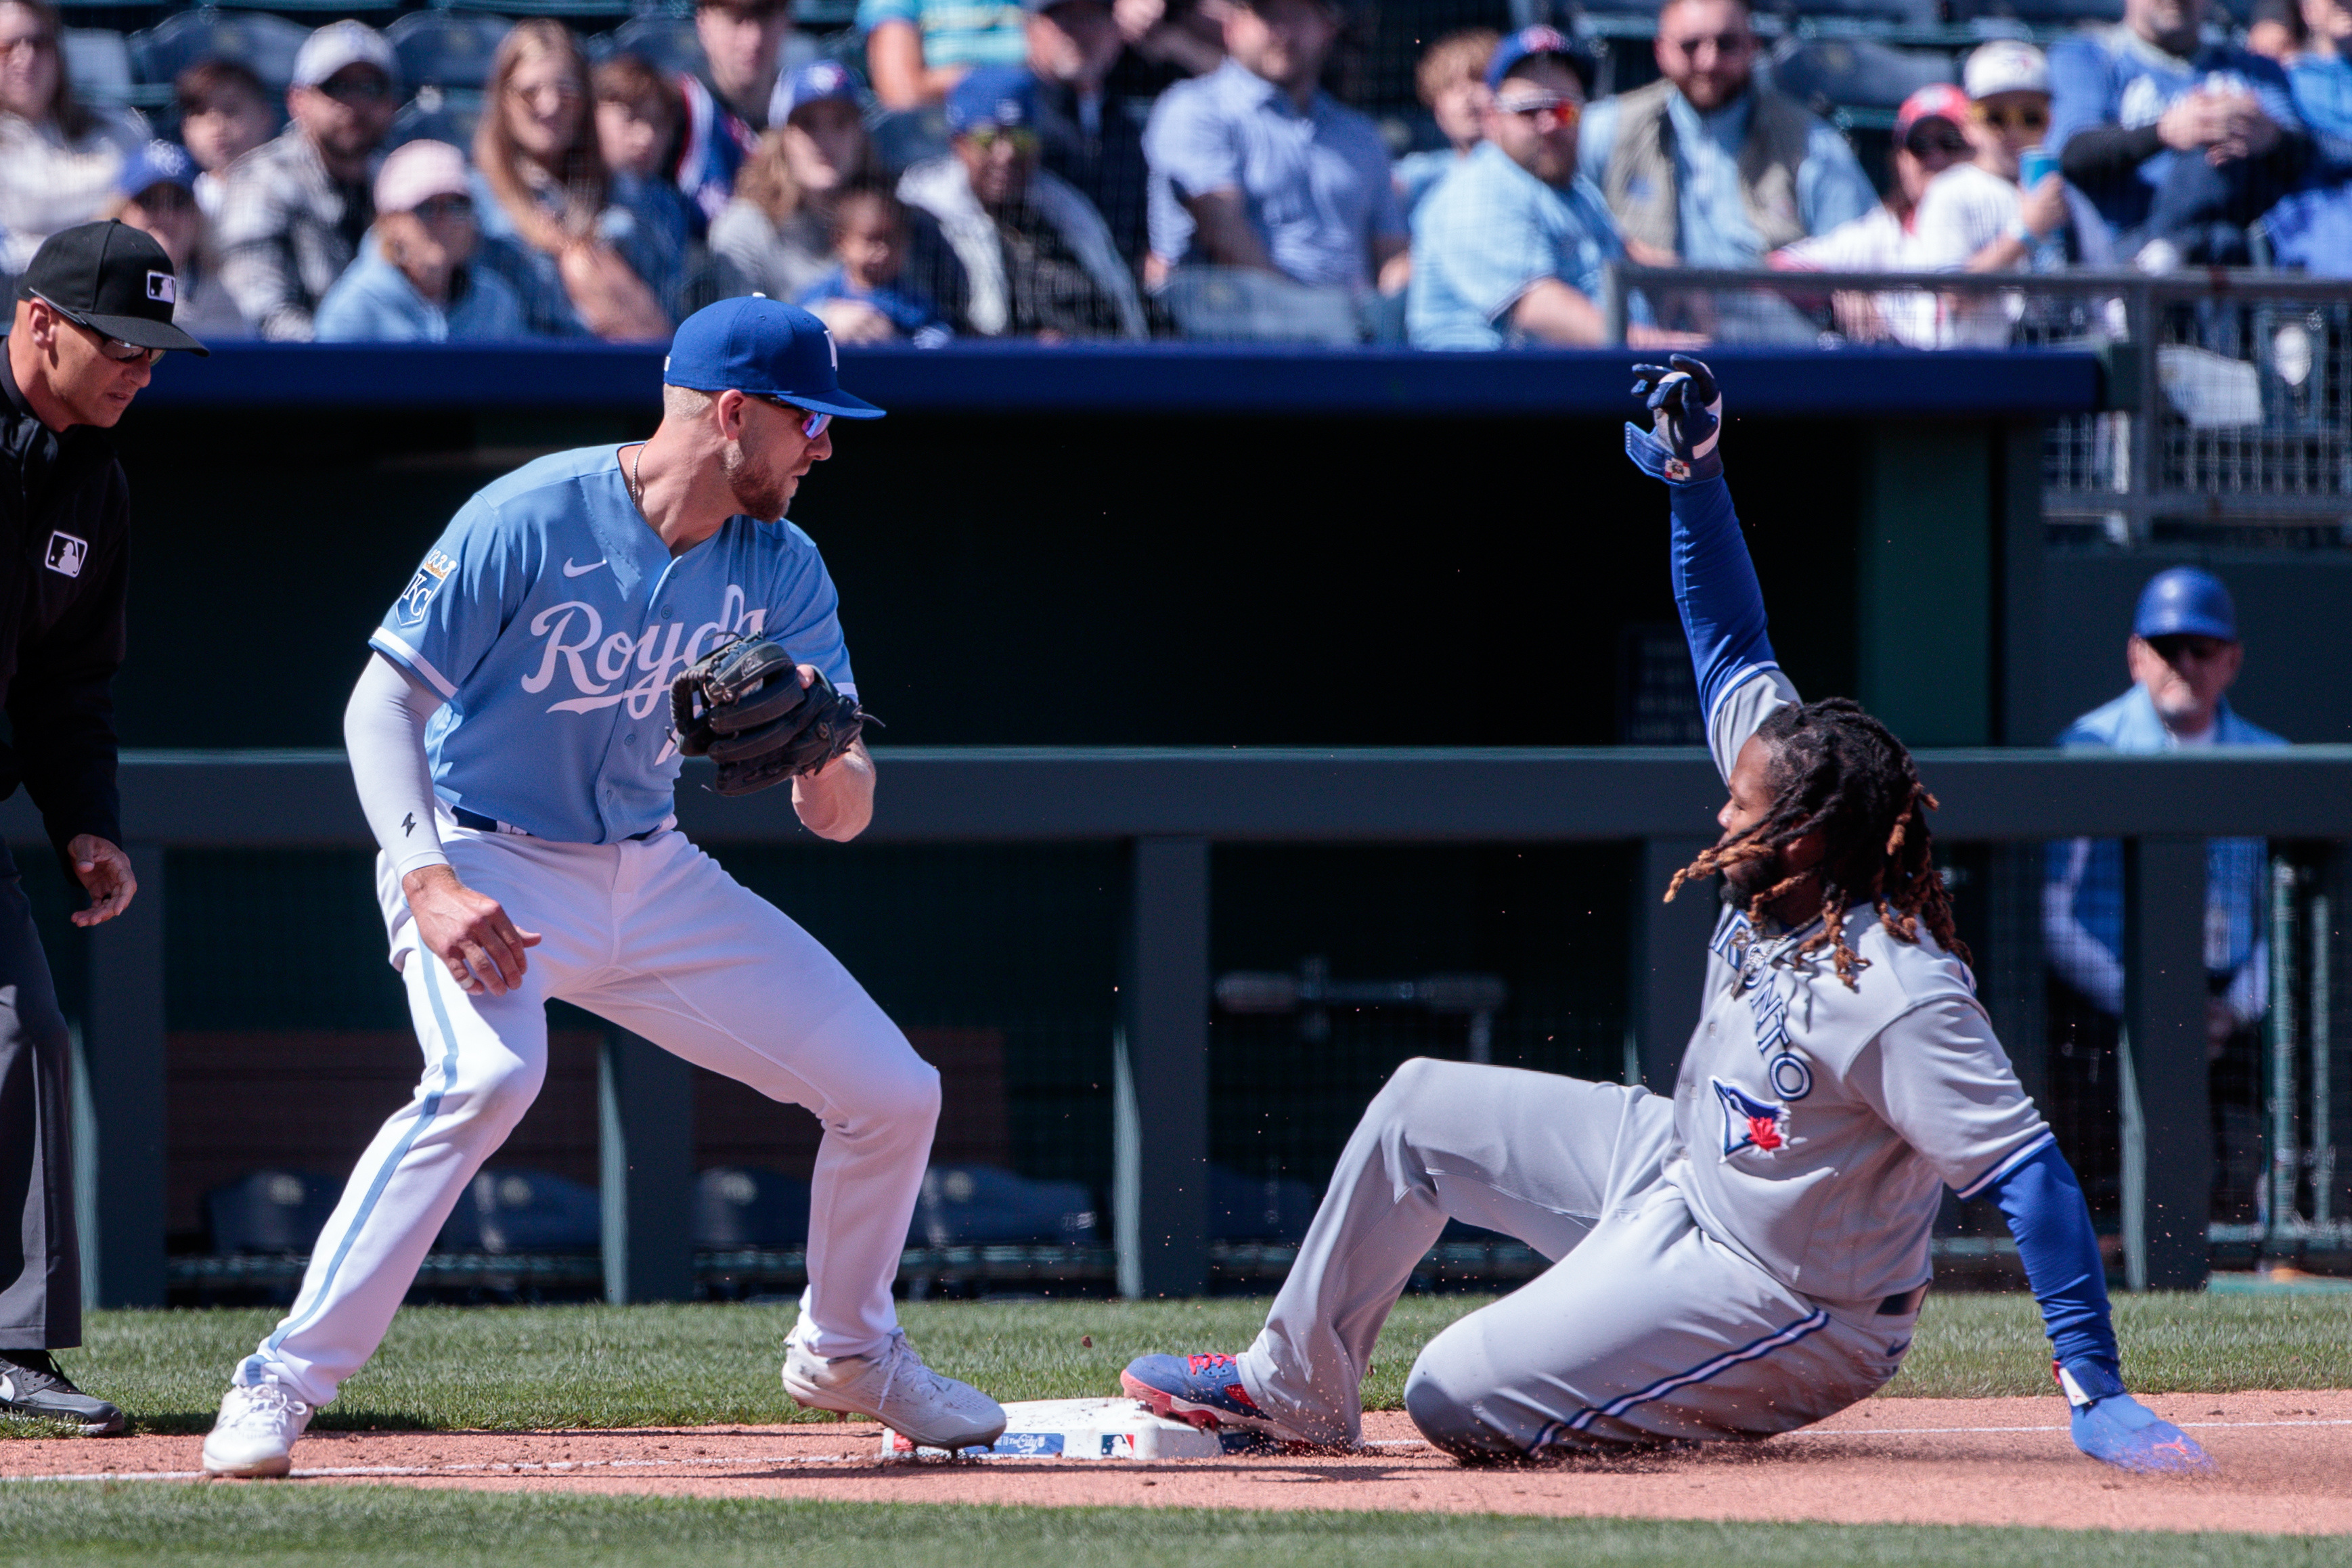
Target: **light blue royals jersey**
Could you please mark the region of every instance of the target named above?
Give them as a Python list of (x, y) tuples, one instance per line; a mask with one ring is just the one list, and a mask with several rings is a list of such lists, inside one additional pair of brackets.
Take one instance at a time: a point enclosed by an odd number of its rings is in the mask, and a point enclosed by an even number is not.
[(681, 762), (668, 720), (671, 680), (728, 634), (768, 635), (853, 696), (856, 690), (837, 615), (837, 595), (814, 543), (793, 524), (733, 517), (710, 538), (674, 559), (628, 495), (615, 447), (601, 446), (550, 455), (479, 490), (457, 513), (369, 641), (446, 700), (425, 737), (439, 799), (557, 841), (610, 843), (657, 827), (669, 816)]

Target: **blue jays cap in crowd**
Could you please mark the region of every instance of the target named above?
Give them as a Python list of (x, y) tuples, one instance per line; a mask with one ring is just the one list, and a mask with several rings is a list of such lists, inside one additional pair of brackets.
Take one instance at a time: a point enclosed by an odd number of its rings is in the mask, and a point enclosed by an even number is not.
[(855, 419), (881, 418), (885, 411), (840, 389), (837, 377), (837, 355), (832, 337), (821, 319), (804, 309), (758, 294), (723, 300), (698, 311), (677, 328), (665, 366), (664, 383), (715, 393), (730, 390), (769, 397), (813, 411)]
[(131, 200), (158, 184), (170, 183), (193, 192), (196, 170), (188, 153), (177, 144), (163, 141), (151, 141), (124, 159), (113, 185), (116, 194)]
[(2147, 582), (2139, 599), (2133, 625), (2133, 634), (2146, 640), (2168, 635), (2201, 635), (2232, 643), (2240, 640), (2232, 600), (2225, 585), (2215, 575), (2195, 567), (2177, 567), (2158, 573)]
[(1574, 69), (1580, 66), (1573, 43), (1556, 28), (1541, 25), (1526, 27), (1503, 38), (1493, 52), (1486, 74), (1486, 85), (1491, 89), (1498, 87), (1511, 69), (1531, 58), (1548, 55), (1559, 57)]
[(958, 134), (982, 127), (1011, 129), (1034, 126), (1038, 117), (1036, 79), (1024, 65), (982, 66), (964, 76), (950, 92), (944, 108), (948, 131)]
[(768, 122), (771, 127), (782, 125), (795, 110), (810, 103), (836, 99), (857, 103), (857, 88), (849, 71), (836, 61), (821, 58), (779, 78), (769, 105)]

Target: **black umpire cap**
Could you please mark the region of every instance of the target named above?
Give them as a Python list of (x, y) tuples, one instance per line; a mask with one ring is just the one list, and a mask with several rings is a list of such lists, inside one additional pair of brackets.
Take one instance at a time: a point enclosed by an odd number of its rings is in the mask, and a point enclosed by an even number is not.
[(116, 220), (86, 224), (60, 231), (43, 243), (20, 278), (18, 298), (41, 300), (72, 321), (101, 334), (141, 348), (209, 353), (201, 342), (172, 323), (177, 287), (174, 267), (162, 246), (150, 235)]

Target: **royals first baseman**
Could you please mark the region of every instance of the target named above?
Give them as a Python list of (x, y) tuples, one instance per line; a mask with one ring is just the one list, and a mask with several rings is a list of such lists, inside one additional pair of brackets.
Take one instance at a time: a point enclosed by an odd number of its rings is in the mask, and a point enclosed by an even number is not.
[[(547, 1061), (546, 1001), (561, 997), (702, 1066), (816, 1113), (825, 1128), (814, 1176), (806, 1291), (785, 1352), (784, 1386), (803, 1404), (870, 1416), (938, 1448), (993, 1441), (1004, 1416), (987, 1396), (925, 1367), (896, 1323), (890, 1288), (929, 1155), (940, 1098), (938, 1077), (845, 968), (789, 918), (743, 888), (676, 831), (670, 804), (680, 765), (669, 723), (671, 680), (721, 638), (762, 633), (854, 697), (834, 587), (813, 541), (782, 517), (802, 476), (831, 454), (830, 420), (879, 417), (882, 411), (838, 389), (832, 339), (810, 314), (756, 296), (709, 307), (678, 328), (665, 373), (663, 423), (646, 443), (565, 452), (532, 463), (481, 490), (459, 511), (370, 640), (374, 652), (345, 718), (358, 792), (380, 842), (379, 894), (425, 1058), (416, 1094), (375, 1136), (319, 1239), (293, 1309), (236, 1368), (203, 1461), (216, 1475), (283, 1475), (308, 1420), (372, 1354), (454, 1203), (536, 1096)], [(870, 818), (874, 766), (860, 745), (793, 785), (801, 821), (827, 839), (854, 838)]]
[(2095, 1233), (2078, 1186), (1978, 1005), (1927, 841), (1925, 794), (1899, 742), (1849, 701), (1801, 705), (1769, 647), (1762, 601), (1716, 452), (1720, 406), (1706, 367), (1677, 356), (1677, 371), (1642, 367), (1657, 432), (1627, 427), (1629, 454), (1671, 487), (1673, 573), (1716, 761), (1729, 787), (1720, 840), (1691, 873), (1724, 872), (1731, 892), (1709, 946), (1702, 1012), (1670, 1102), (1637, 1089), (1463, 1062), (1408, 1061), (1375, 1100), (1350, 1141), (1261, 1336), (1243, 1355), (1146, 1356), (1128, 1368), (1125, 1387), (1160, 1411), (1321, 1444), (1357, 1438), (1360, 1385), (1388, 1310), (1449, 1217), (1518, 1237), (1556, 1263), (1521, 1291), (1451, 1325), (1426, 1346), (1407, 1382), (1406, 1408), (1429, 1439), (1465, 1459), (1517, 1458), (1662, 1440), (1758, 1437), (1816, 1421), (1871, 1394), (1899, 1369), (1930, 1277), (1928, 1239), (1943, 1189), (1997, 1201), (2008, 1219), (2042, 1310), (2083, 1451), (2128, 1469), (2201, 1469), (2202, 1449), (2124, 1392)]

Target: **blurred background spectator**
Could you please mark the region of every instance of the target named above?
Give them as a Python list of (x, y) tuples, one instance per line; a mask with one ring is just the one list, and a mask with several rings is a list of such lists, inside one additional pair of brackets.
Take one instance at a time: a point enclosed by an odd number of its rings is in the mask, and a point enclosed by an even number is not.
[(1596, 104), (1584, 120), (1579, 153), (1581, 172), (1601, 190), (1630, 253), (1646, 264), (1740, 268), (1759, 266), (1767, 253), (1866, 215), (1879, 199), (1843, 136), (1801, 106), (1755, 79), (1759, 47), (1746, 0), (1664, 0), (1658, 13), (1654, 55), (1663, 80)]
[(1481, 139), (1487, 90), (1485, 78), (1500, 37), (1491, 28), (1471, 28), (1450, 34), (1431, 46), (1417, 64), (1414, 77), (1417, 98), (1430, 111), (1448, 146), (1408, 153), (1395, 161), (1392, 176), (1403, 212), (1409, 221), (1422, 200), (1441, 178), (1464, 160)]
[(2305, 20), (2297, 0), (2255, 0), (2248, 14), (2245, 44), (2249, 51), (2284, 65), (2305, 47)]
[[(1171, 87), (1158, 100), (1144, 135), (1150, 173), (1150, 251), (1146, 277), (1156, 284), (1176, 270), (1206, 267), (1229, 269), (1215, 289), (1177, 296), (1179, 321), (1194, 336), (1262, 336), (1264, 322), (1323, 314), (1346, 324), (1366, 295), (1399, 293), (1410, 276), (1408, 235), (1381, 134), (1369, 118), (1339, 103), (1318, 84), (1340, 32), (1341, 13), (1324, 0), (1203, 0), (1203, 10), (1222, 20), (1228, 58), (1213, 73)], [(1280, 286), (1284, 280), (1334, 298), (1321, 301)], [(1228, 330), (1216, 317), (1240, 323)]]
[(1577, 172), (1577, 128), (1585, 91), (1569, 40), (1552, 28), (1538, 26), (1513, 35), (1493, 50), (1480, 100), (1483, 138), (1431, 192), (1413, 220), (1413, 266), (1406, 315), (1412, 345), (1430, 349), (1487, 349), (1525, 344), (1597, 347), (1608, 338), (1601, 306), (1605, 266), (1624, 253), (1599, 191)]
[(173, 80), (173, 94), (181, 140), (198, 170), (194, 187), (197, 204), (208, 219), (218, 216), (226, 171), (234, 162), (268, 141), (278, 127), (265, 84), (247, 66), (236, 61), (209, 57), (185, 68)]
[[(2242, 666), (2243, 650), (2231, 596), (2219, 578), (2196, 567), (2176, 567), (2156, 574), (2142, 591), (2126, 650), (2132, 690), (2078, 718), (2057, 738), (2060, 747), (2149, 753), (2215, 746), (2281, 746), (2285, 739), (2237, 716), (2225, 696)], [(2124, 1002), (2122, 848), (2119, 841), (2078, 839), (2050, 843), (2043, 907), (2045, 947), (2061, 985), (2053, 991), (2052, 1120), (2103, 1128), (2112, 1144), (2118, 1087), (2114, 1060)], [(2216, 839), (2208, 841), (2206, 956), (2210, 997), (2207, 1031), (2220, 1167), (2231, 1190), (2252, 1190), (2243, 1161), (2260, 1145), (2257, 1028), (2267, 1008), (2267, 943), (2263, 918), (2267, 846), (2258, 839)]]
[(1112, 0), (1114, 16), (1129, 51), (1117, 75), (1127, 78), (1126, 89), (1152, 98), (1173, 81), (1215, 70), (1223, 58), (1222, 26), (1192, 0)]
[(98, 215), (121, 221), (152, 236), (171, 258), (176, 279), (173, 323), (207, 343), (254, 336), (220, 279), (208, 233), (208, 221), (196, 204), (197, 170), (185, 150), (171, 142), (152, 141), (125, 162), (117, 177), (113, 196)]
[(686, 258), (678, 237), (660, 221), (618, 204), (587, 101), (589, 67), (577, 39), (560, 21), (535, 17), (515, 25), (498, 48), (476, 137), (475, 203), (483, 237), (479, 265), (502, 276), (522, 302), (525, 322), (533, 333), (595, 336), (612, 340), (666, 338), (674, 322), (664, 303), (684, 282)]
[(2322, 141), (2323, 152), (2335, 172), (2352, 172), (2352, 0), (2305, 0), (2304, 12), (2307, 25), (2303, 50), (2286, 64), (2294, 103), (2306, 128)]
[(1038, 81), (1039, 130), (1045, 167), (1085, 194), (1108, 225), (1122, 257), (1139, 274), (1148, 244), (1146, 191), (1149, 172), (1142, 148), (1142, 124), (1150, 104), (1110, 90), (1110, 75), (1127, 46), (1108, 0), (1026, 0), (1027, 67)]
[(480, 242), (467, 162), (457, 148), (438, 141), (422, 140), (404, 144), (386, 157), (373, 185), (375, 221), (356, 260), (328, 292), (316, 315), (316, 336), (320, 340), (432, 341), (512, 339), (526, 333), (521, 303), (510, 286), (494, 272), (470, 265)]
[(677, 183), (698, 213), (697, 235), (723, 210), (732, 193), (736, 174), (766, 130), (786, 39), (791, 32), (791, 0), (698, 0), (694, 12), (695, 30), (704, 60), (702, 72), (679, 78), (685, 113), (684, 133), (677, 155)]
[(886, 186), (859, 184), (841, 193), (832, 207), (832, 233), (835, 264), (796, 300), (823, 319), (839, 340), (855, 343), (910, 340), (922, 348), (946, 341), (952, 334), (929, 298), (898, 286), (908, 258), (908, 227), (906, 208)]
[(1035, 80), (1023, 66), (976, 68), (957, 83), (945, 106), (951, 152), (909, 167), (898, 184), (898, 196), (936, 221), (942, 244), (925, 246), (915, 275), (916, 285), (943, 309), (960, 332), (986, 336), (1144, 338), (1148, 328), (1137, 287), (1100, 215), (1081, 193), (1041, 166)]
[[(1969, 110), (1963, 125), (1973, 156), (1935, 178), (1921, 201), (1915, 225), (1917, 266), (1927, 270), (2008, 271), (2036, 265), (2050, 269), (2073, 262), (2103, 265), (2111, 260), (2095, 212), (2086, 211), (2084, 225), (2073, 222), (2063, 179), (2053, 166), (2042, 171), (2030, 191), (2020, 184), (2025, 154), (2043, 149), (2049, 132), (2051, 99), (2047, 62), (2041, 50), (2021, 40), (2002, 39), (1983, 44), (1968, 57), (1962, 76)], [(2005, 313), (2000, 315), (1995, 346), (2009, 340)], [(1999, 314), (2001, 302), (1989, 298), (1978, 304)]]
[(1022, 0), (858, 0), (857, 26), (865, 35), (867, 72), (878, 102), (887, 110), (913, 110), (944, 102), (951, 88), (976, 66), (1020, 63), (1027, 53)]
[(110, 199), (121, 168), (150, 140), (144, 119), (126, 108), (84, 103), (76, 94), (64, 56), (58, 11), (46, 0), (0, 0), (0, 274), (21, 274), (43, 241), (55, 232), (91, 220)]
[(2090, 198), (2109, 230), (2116, 254), (2153, 271), (2187, 262), (2241, 266), (2250, 258), (2247, 227), (2289, 190), (2300, 174), (2307, 145), (2284, 74), (2276, 63), (2202, 33), (2208, 0), (2125, 0), (2123, 22), (2060, 40), (2050, 53), (2053, 118), (2049, 136), (2066, 178)]
[(711, 226), (710, 246), (734, 268), (743, 287), (782, 299), (796, 299), (831, 267), (833, 206), (843, 190), (882, 174), (858, 110), (856, 85), (845, 68), (827, 59), (803, 67), (779, 83), (772, 106), (770, 129), (738, 177), (734, 198)]
[(343, 19), (314, 31), (297, 55), (287, 100), (291, 123), (279, 135), (227, 169), (216, 227), (223, 279), (244, 318), (266, 339), (310, 340), (317, 304), (352, 260), (373, 215), (369, 166), (393, 122), (399, 74), (394, 50), (383, 36), (361, 22)]
[[(684, 99), (678, 86), (640, 56), (621, 52), (595, 66), (591, 78), (596, 141), (613, 182), (613, 201), (660, 233), (662, 252), (677, 254), (689, 270), (695, 264), (699, 235), (707, 226), (703, 214), (664, 173), (682, 122)], [(679, 319), (686, 313), (681, 301), (671, 298), (664, 303)]]

